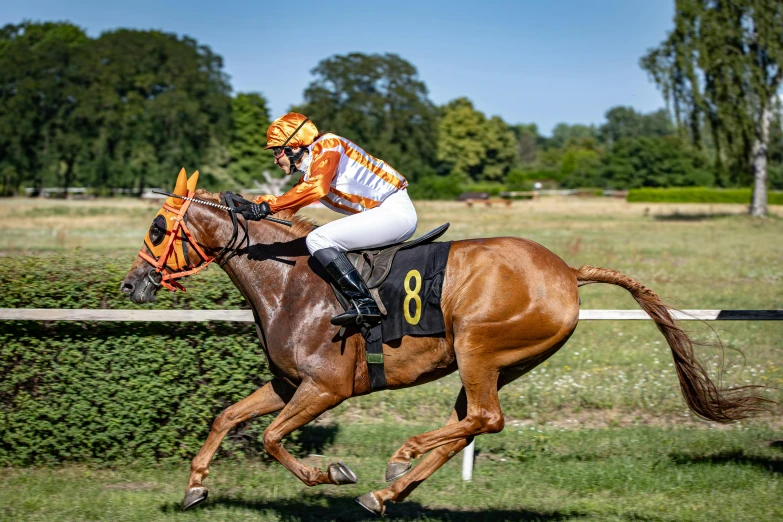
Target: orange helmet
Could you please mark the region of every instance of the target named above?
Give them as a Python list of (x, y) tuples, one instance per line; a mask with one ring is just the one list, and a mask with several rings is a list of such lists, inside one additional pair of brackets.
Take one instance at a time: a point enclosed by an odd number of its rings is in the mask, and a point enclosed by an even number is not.
[(318, 134), (318, 129), (308, 118), (301, 114), (295, 113), (289, 113), (271, 122), (267, 132), (267, 144), (265, 149), (276, 147), (286, 146), (294, 148), (308, 146), (314, 142)]

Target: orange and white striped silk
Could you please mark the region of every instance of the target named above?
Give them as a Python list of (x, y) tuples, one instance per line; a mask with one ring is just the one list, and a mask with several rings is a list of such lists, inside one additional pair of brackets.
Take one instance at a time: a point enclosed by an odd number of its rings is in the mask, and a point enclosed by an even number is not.
[(345, 214), (355, 214), (379, 206), (389, 195), (407, 187), (407, 180), (388, 164), (370, 155), (349, 140), (327, 132), (308, 147), (309, 153), (305, 160), (305, 173), (296, 185), (281, 196), (264, 195), (257, 198), (256, 202), (266, 201), (274, 213), (288, 208), (297, 210), (317, 200), (333, 210)]

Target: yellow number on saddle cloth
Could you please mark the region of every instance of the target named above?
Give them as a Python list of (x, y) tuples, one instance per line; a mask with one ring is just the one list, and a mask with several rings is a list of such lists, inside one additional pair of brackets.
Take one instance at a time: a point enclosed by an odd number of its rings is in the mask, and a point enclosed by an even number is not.
[[(406, 275), (404, 283), (406, 294), (403, 305), (404, 316), (407, 322), (412, 325), (415, 325), (419, 323), (421, 317), (422, 307), (422, 302), (420, 297), (418, 294), (421, 289), (422, 279), (420, 272), (414, 269), (409, 271)], [(415, 304), (415, 314), (411, 317), (410, 310), (410, 301), (413, 300)], [(410, 282), (412, 278), (415, 282), (413, 288), (410, 287)]]

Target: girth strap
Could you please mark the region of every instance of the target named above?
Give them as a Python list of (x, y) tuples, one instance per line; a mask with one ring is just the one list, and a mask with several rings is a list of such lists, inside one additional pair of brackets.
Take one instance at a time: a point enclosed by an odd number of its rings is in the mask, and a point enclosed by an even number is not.
[(366, 342), (365, 357), (367, 364), (370, 383), (372, 391), (386, 389), (386, 383), (381, 326), (379, 322), (370, 328), (366, 325), (362, 325), (361, 330)]

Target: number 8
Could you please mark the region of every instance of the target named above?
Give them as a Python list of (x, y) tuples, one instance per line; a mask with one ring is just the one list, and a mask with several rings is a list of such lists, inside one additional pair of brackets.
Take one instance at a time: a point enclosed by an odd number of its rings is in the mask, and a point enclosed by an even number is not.
[[(418, 294), (421, 289), (421, 284), (422, 280), (420, 272), (414, 269), (409, 271), (406, 276), (404, 283), (406, 294), (403, 306), (404, 316), (407, 322), (412, 325), (416, 325), (420, 321), (422, 309), (422, 304), (420, 296)], [(410, 316), (410, 303), (411, 299), (415, 302), (416, 307), (414, 316)], [(412, 289), (410, 286), (410, 280), (414, 278), (415, 285)]]

